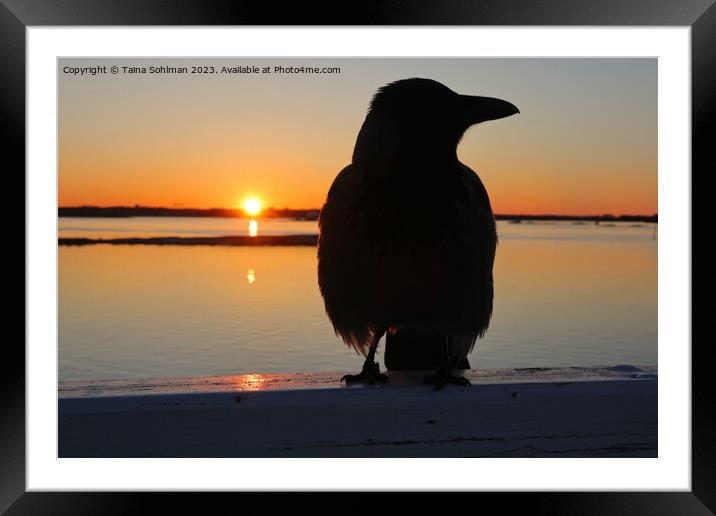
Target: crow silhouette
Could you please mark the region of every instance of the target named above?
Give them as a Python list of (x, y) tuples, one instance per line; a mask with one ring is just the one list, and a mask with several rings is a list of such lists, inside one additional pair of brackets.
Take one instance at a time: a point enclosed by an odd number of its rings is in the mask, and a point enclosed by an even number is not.
[(469, 126), (519, 113), (513, 104), (496, 98), (460, 95), (434, 80), (414, 78), (393, 82), (377, 90), (355, 143), (352, 163), (339, 172), (330, 189), (319, 216), (318, 279), (326, 310), (337, 335), (366, 358), (361, 373), (342, 377), (346, 382), (387, 382), (374, 358), (380, 339), (385, 333), (440, 334), (441, 359), (436, 372), (425, 379), (439, 389), (447, 383), (469, 385), (467, 379), (454, 376), (451, 370), (472, 351), (477, 337), (482, 337), (489, 325), (493, 307), (493, 265), (497, 241), (496, 226), (487, 192), (478, 176), (457, 159), (457, 145)]

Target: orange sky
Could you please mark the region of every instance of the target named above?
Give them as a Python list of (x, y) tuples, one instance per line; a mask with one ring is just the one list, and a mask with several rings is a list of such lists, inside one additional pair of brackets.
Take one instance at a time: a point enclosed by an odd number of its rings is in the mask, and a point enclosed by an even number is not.
[[(358, 131), (374, 89), (395, 79), (418, 76), (439, 80), (459, 93), (495, 96), (511, 101), (521, 109), (520, 115), (474, 127), (465, 135), (458, 150), (459, 158), (478, 173), (488, 189), (495, 213), (612, 214), (652, 214), (657, 212), (656, 59), (266, 59), (60, 59), (59, 64), (59, 205), (138, 205), (176, 207), (239, 207), (247, 195), (259, 196), (266, 207), (319, 208), (335, 175), (349, 162)], [(140, 66), (243, 65), (340, 66), (340, 75), (181, 75), (131, 74), (76, 76), (62, 72), (65, 66), (116, 65)]]

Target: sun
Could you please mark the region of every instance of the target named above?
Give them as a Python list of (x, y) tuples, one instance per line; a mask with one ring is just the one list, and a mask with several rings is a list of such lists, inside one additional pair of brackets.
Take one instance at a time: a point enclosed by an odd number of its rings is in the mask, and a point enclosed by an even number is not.
[(254, 197), (251, 197), (244, 200), (243, 204), (243, 208), (246, 213), (253, 216), (258, 215), (261, 211), (262, 207), (262, 203), (259, 199)]

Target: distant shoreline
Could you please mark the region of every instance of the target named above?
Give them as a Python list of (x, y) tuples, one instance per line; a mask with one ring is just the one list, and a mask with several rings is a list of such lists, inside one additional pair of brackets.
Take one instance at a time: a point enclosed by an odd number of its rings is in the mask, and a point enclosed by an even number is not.
[[(58, 217), (93, 218), (167, 217), (203, 217), (226, 218), (253, 218), (242, 210), (238, 209), (213, 208), (209, 209), (145, 207), (140, 206), (128, 207), (123, 206), (111, 207), (81, 206), (77, 207), (58, 207)], [(644, 215), (636, 214), (616, 215), (608, 214), (580, 216), (576, 215), (532, 214), (498, 214), (494, 216), (498, 220), (527, 221), (572, 221), (595, 222), (635, 222), (658, 223), (658, 214)], [(320, 210), (316, 209), (283, 209), (267, 208), (261, 214), (260, 218), (287, 218), (296, 220), (317, 221)]]
[(107, 239), (79, 238), (58, 238), (58, 246), (81, 246), (102, 244), (121, 245), (182, 245), (187, 246), (198, 245), (221, 246), (317, 246), (318, 235), (292, 235), (268, 236), (230, 236), (208, 237), (140, 237)]

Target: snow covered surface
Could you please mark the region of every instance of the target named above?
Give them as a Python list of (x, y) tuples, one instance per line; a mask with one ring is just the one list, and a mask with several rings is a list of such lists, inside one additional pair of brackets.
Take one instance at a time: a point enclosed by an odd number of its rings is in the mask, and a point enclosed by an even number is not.
[(466, 388), (448, 385), (440, 392), (420, 383), (424, 372), (390, 372), (390, 384), (372, 387), (342, 387), (339, 381), (343, 373), (319, 373), (79, 382), (67, 382), (59, 385), (59, 457), (432, 457), (657, 457), (657, 367), (624, 365), (611, 367), (472, 370), (464, 372), (474, 385)]

